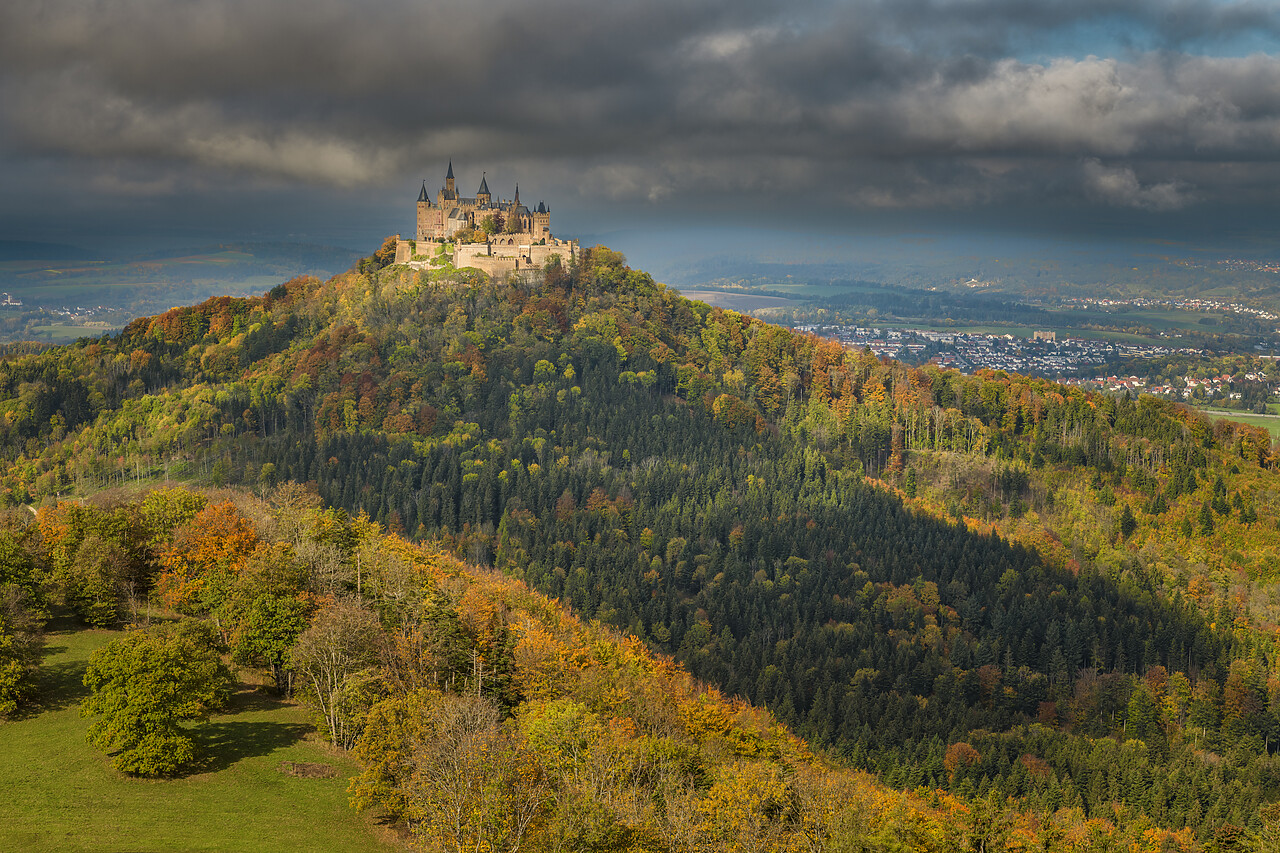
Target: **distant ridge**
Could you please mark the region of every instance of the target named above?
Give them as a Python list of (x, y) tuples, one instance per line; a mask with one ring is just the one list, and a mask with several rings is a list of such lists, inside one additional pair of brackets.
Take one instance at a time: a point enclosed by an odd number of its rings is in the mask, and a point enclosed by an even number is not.
[(96, 257), (93, 253), (79, 247), (64, 244), (29, 241), (0, 240), (0, 261), (39, 260), (90, 260)]
[(190, 246), (140, 253), (129, 260), (150, 260), (212, 254), (229, 251), (240, 252), (265, 260), (276, 261), (294, 259), (337, 272), (345, 270), (361, 256), (359, 252), (344, 247), (298, 242), (270, 241), (254, 242), (231, 242)]

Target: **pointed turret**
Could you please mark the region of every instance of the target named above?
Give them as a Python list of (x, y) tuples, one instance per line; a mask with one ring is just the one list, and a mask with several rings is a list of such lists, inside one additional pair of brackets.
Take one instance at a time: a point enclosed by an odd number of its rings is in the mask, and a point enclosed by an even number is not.
[(424, 179), (416, 206), (416, 240), (428, 240), (434, 238), (436, 230), (433, 215), (432, 203), (428, 194)]
[(513, 205), (518, 206), (520, 205), (519, 188), (517, 183), (515, 187), (515, 195), (513, 201)]
[(445, 181), (444, 197), (448, 199), (456, 199), (456, 185), (451, 161), (450, 159)]
[(482, 172), (482, 181), (480, 186), (477, 192), (477, 195), (490, 195), (490, 192), (487, 186), (487, 179)]

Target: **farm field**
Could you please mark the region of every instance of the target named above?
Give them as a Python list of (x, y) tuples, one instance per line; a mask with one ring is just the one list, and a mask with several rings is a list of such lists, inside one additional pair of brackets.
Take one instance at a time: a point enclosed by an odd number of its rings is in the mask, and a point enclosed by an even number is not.
[(1231, 410), (1215, 409), (1203, 409), (1206, 415), (1215, 421), (1224, 419), (1263, 428), (1269, 431), (1273, 441), (1280, 440), (1280, 415), (1274, 414), (1266, 415), (1240, 412)]

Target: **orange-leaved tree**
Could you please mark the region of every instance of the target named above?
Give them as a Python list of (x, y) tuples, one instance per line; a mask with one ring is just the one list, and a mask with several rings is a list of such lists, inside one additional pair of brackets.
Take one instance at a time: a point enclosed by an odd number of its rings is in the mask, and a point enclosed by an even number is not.
[(255, 528), (229, 500), (200, 509), (192, 521), (175, 532), (173, 542), (161, 551), (160, 560), (162, 571), (157, 583), (157, 592), (166, 606), (183, 613), (195, 613), (216, 608), (227, 585), (260, 543)]

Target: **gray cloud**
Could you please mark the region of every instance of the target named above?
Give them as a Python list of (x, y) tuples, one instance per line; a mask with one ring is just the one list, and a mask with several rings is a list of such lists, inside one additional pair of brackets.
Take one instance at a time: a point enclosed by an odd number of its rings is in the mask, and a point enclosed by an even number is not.
[[(1264, 181), (1240, 179), (1241, 171), (1274, 161), (1280, 134), (1280, 58), (1266, 53), (1233, 55), (1233, 46), (1280, 40), (1280, 11), (1274, 3), (1134, 0), (864, 0), (845, 4), (826, 0), (669, 0), (616, 4), (572, 0), (447, 2), (319, 0), (263, 3), (258, 0), (48, 0), (0, 5), (0, 149), (12, 165), (29, 158), (66, 162), (68, 175), (94, 171), (93, 193), (161, 196), (228, 181), (248, 186), (399, 187), (449, 158), (509, 178), (575, 188), (582, 196), (641, 204), (742, 205), (782, 191), (822, 205), (862, 208), (958, 208), (1035, 200), (1169, 211), (1203, 200), (1270, 200), (1274, 169), (1252, 169)], [(1110, 39), (1098, 56), (1077, 49), (1102, 33)]]
[(1193, 199), (1186, 187), (1178, 182), (1172, 181), (1143, 186), (1131, 167), (1107, 167), (1094, 158), (1083, 163), (1084, 183), (1087, 192), (1092, 196), (1108, 204), (1121, 207), (1129, 207), (1159, 211), (1178, 210), (1188, 205)]

